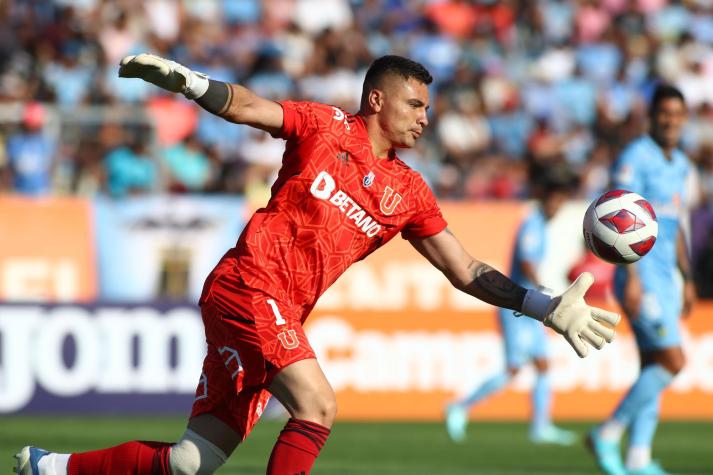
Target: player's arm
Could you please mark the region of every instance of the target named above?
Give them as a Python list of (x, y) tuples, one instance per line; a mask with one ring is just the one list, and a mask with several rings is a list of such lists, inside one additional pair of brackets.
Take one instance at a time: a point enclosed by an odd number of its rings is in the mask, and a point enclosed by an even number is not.
[(442, 272), (454, 287), (479, 299), (496, 306), (521, 311), (523, 303), (527, 290), (514, 283), (511, 279), (489, 265), (479, 261), (470, 256), (450, 230), (446, 229), (435, 235), (427, 238), (409, 240), (411, 244), (438, 269)]
[(643, 293), (643, 286), (639, 274), (637, 263), (632, 263), (621, 266), (624, 267), (627, 277), (623, 292), (622, 308), (627, 317), (633, 320), (637, 318), (640, 312)]
[(122, 59), (119, 70), (119, 77), (139, 78), (170, 91), (183, 93), (186, 98), (194, 100), (206, 110), (231, 122), (248, 125), (275, 134), (282, 128), (284, 116), (282, 107), (277, 103), (259, 96), (242, 86), (209, 79), (205, 74), (193, 71), (178, 63), (150, 54), (141, 54), (134, 56), (127, 56)]
[(429, 237), (410, 240), (411, 244), (448, 278), (455, 287), (479, 299), (496, 306), (512, 309), (541, 321), (563, 335), (581, 358), (588, 354), (587, 344), (599, 349), (607, 342), (611, 342), (614, 336), (614, 330), (609, 326), (618, 324), (619, 318), (617, 314), (589, 306), (584, 301), (583, 296), (593, 281), (591, 274), (585, 272), (561, 295), (551, 297), (533, 289), (528, 290), (517, 285), (509, 278), (487, 264), (479, 261), (470, 256), (455, 236), (447, 229)]
[(678, 267), (684, 282), (683, 295), (683, 304), (682, 313), (684, 316), (688, 315), (696, 297), (696, 291), (693, 277), (685, 234), (682, 228), (679, 228), (677, 239), (677, 259)]

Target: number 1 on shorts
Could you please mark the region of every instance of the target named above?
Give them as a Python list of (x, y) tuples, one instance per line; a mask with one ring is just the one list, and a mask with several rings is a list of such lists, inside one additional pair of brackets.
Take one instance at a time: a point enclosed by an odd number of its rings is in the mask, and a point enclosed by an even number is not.
[(266, 301), (271, 307), (275, 316), (276, 320), (276, 325), (279, 326), (286, 324), (286, 321), (281, 315), (275, 301), (272, 299), (266, 299)]

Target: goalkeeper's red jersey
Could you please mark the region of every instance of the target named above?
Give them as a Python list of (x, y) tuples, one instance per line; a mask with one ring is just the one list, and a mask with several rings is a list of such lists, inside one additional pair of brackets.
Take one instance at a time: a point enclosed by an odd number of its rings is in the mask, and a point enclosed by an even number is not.
[(282, 165), (267, 206), (257, 211), (246, 226), (230, 256), (237, 259), (236, 271), (248, 286), (265, 291), (280, 300), (302, 308), (302, 322), (322, 293), (353, 263), (365, 257), (399, 233), (406, 239), (428, 237), (445, 229), (446, 223), (432, 193), (420, 175), (400, 160), (392, 149), (388, 158), (377, 159), (373, 154), (363, 118), (358, 115), (347, 114), (338, 108), (317, 103), (285, 101), (281, 102), (284, 112), (284, 124), (278, 136), (287, 141)]

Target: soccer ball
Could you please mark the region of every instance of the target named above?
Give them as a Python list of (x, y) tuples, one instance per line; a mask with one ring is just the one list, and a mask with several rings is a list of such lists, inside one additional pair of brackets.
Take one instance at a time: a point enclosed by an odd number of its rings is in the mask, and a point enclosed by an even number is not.
[(583, 223), (583, 232), (586, 245), (595, 255), (604, 260), (616, 264), (629, 264), (637, 261), (651, 250), (656, 240), (658, 229), (658, 225), (655, 213), (651, 204), (638, 194), (620, 189), (606, 192), (593, 202), (586, 211)]

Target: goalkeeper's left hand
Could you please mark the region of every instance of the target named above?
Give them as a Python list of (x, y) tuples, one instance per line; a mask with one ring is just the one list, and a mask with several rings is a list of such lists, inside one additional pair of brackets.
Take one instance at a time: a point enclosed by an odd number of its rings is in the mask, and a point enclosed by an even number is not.
[(139, 78), (171, 92), (182, 93), (187, 99), (197, 99), (205, 93), (209, 85), (208, 76), (202, 73), (194, 71), (181, 64), (152, 54), (142, 53), (144, 54), (126, 56), (120, 61), (119, 76), (126, 78)]
[[(599, 350), (606, 344), (613, 340), (615, 333), (613, 326), (617, 325), (620, 320), (619, 314), (595, 307), (589, 306), (584, 299), (584, 295), (594, 280), (592, 274), (585, 272), (580, 275), (571, 286), (560, 295), (552, 298), (546, 306), (537, 305), (545, 302), (540, 298), (543, 294), (533, 295), (533, 304), (523, 304), (523, 312), (542, 320), (545, 325), (552, 328), (564, 337), (580, 357), (585, 358), (588, 353), (588, 344)], [(533, 310), (529, 312), (525, 307), (529, 307)], [(544, 308), (544, 313), (539, 309)]]

